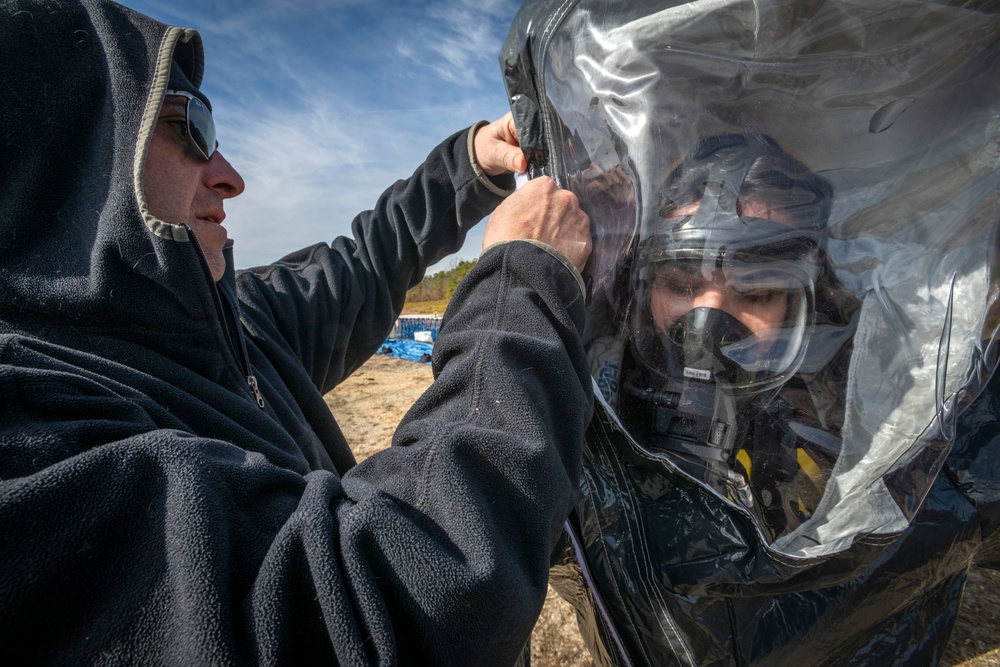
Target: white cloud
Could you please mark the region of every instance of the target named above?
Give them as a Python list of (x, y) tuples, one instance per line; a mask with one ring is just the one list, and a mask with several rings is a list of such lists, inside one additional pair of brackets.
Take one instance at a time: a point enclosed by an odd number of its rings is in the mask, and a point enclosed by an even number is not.
[[(397, 180), (409, 176), (436, 143), (476, 118), (471, 105), (377, 112), (360, 103), (332, 95), (318, 93), (293, 105), (237, 109), (226, 118), (227, 130), (220, 148), (245, 178), (248, 190), (238, 198), (227, 202), (229, 235), (236, 239), (237, 266), (261, 265), (306, 245), (350, 234), (350, 224), (356, 213), (372, 207), (383, 190)], [(463, 257), (476, 256), (482, 235)], [(239, 137), (230, 148), (226, 136)]]
[[(402, 40), (397, 48), (398, 53), (432, 68), (443, 80), (469, 86), (477, 85), (483, 76), (497, 76), (497, 59), (516, 5), (508, 0), (459, 0), (453, 2), (429, 4), (425, 19), (408, 30), (409, 37)], [(420, 49), (418, 45), (425, 45), (426, 49)]]

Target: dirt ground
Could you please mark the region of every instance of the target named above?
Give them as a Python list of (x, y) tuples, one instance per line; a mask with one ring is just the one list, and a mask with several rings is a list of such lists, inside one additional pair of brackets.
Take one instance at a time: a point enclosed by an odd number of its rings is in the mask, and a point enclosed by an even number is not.
[[(381, 355), (376, 355), (344, 383), (325, 397), (359, 460), (389, 445), (395, 427), (415, 400), (432, 381), (430, 366)], [(961, 611), (941, 664), (947, 667), (1000, 667), (1000, 572), (973, 567), (970, 574)], [(532, 638), (532, 664), (538, 667), (586, 667), (592, 664), (578, 632), (572, 608), (550, 591)]]

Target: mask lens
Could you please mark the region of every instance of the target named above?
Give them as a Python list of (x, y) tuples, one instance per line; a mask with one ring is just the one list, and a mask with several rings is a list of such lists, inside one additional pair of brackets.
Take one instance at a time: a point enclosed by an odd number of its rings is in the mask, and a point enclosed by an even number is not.
[(755, 262), (675, 261), (648, 268), (641, 275), (637, 285), (637, 299), (641, 306), (633, 314), (632, 352), (637, 360), (664, 383), (710, 382), (738, 393), (763, 390), (795, 371), (801, 358), (809, 317), (813, 278), (803, 265), (788, 261), (762, 261)]

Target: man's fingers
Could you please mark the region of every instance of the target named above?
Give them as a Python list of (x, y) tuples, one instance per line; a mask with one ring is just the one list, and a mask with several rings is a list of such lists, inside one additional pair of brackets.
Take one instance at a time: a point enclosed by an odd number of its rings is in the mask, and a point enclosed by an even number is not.
[[(487, 174), (491, 176), (507, 172), (522, 173), (527, 170), (527, 161), (520, 149), (516, 147), (512, 147), (502, 144), (496, 144), (488, 156), (484, 158), (480, 165)], [(500, 165), (499, 170), (493, 165)]]
[(488, 222), (484, 237), (484, 247), (506, 240), (531, 239), (543, 242), (555, 248), (579, 269), (582, 270), (591, 252), (590, 219), (579, 207), (578, 199), (573, 193), (559, 188), (551, 178), (541, 177), (527, 182), (496, 209)]
[(505, 116), (498, 121), (498, 122), (503, 124), (509, 136), (516, 142), (518, 138), (515, 122), (510, 111)]
[(505, 162), (509, 170), (515, 173), (523, 173), (527, 171), (528, 166), (527, 161), (519, 145), (518, 137), (516, 127), (511, 113), (509, 111), (504, 117), (495, 122), (501, 133), (501, 139), (512, 148), (508, 150)]
[(524, 173), (527, 169), (527, 162), (519, 146), (512, 116), (509, 111), (504, 117), (478, 129), (473, 143), (475, 154), (474, 159), (487, 175), (494, 176), (504, 173)]

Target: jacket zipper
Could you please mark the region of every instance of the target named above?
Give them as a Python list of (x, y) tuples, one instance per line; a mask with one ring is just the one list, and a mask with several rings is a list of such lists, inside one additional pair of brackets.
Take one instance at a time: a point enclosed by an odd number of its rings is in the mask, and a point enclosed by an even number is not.
[[(236, 309), (227, 295), (220, 290), (210, 274), (206, 271), (218, 311), (221, 327), (233, 358), (244, 375), (248, 386), (260, 410), (265, 410), (265, 403), (256, 378), (253, 373), (245, 343), (240, 328), (240, 324)], [(208, 264), (199, 242), (190, 227), (185, 225), (190, 239), (201, 258), (202, 265), (207, 268)], [(236, 329), (235, 334), (239, 342), (239, 351), (236, 350), (236, 346), (232, 339), (226, 317), (222, 309), (228, 308)], [(238, 354), (242, 352), (242, 360)]]
[(258, 382), (254, 375), (251, 372), (247, 377), (247, 381), (253, 392), (258, 404), (259, 408), (264, 409), (265, 405), (263, 397), (259, 389)]
[[(258, 381), (252, 371), (252, 367), (250, 363), (249, 356), (242, 333), (239, 329), (239, 320), (236, 315), (237, 311), (233, 306), (228, 295), (224, 292), (215, 287), (216, 291), (221, 296), (222, 307), (228, 307), (229, 311), (232, 315), (237, 331), (235, 332), (239, 345), (239, 351), (242, 356), (242, 365), (243, 369), (246, 374), (246, 381), (260, 409), (265, 409), (265, 404), (264, 399), (260, 391)], [(223, 325), (227, 333), (227, 338), (231, 338), (228, 332), (228, 326), (224, 321)], [(235, 345), (230, 339), (230, 345), (235, 348)]]

